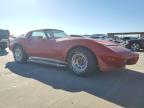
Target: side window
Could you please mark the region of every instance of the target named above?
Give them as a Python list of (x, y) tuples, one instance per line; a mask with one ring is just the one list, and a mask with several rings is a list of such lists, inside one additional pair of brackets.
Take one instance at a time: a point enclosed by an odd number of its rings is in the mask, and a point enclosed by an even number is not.
[(42, 31), (34, 31), (33, 33), (32, 31), (31, 38), (36, 38), (43, 37), (41, 38), (46, 39), (47, 38), (44, 32)]

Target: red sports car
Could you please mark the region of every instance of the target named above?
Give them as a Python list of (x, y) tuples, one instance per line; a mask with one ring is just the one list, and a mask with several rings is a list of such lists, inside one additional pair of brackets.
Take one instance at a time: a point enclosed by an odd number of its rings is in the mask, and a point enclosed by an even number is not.
[(19, 63), (25, 63), (28, 59), (39, 60), (44, 62), (49, 61), (52, 63), (67, 64), (72, 69), (75, 74), (80, 75), (87, 75), (97, 71), (97, 69), (103, 71), (110, 71), (121, 68), (125, 67), (125, 65), (131, 65), (135, 64), (138, 60), (139, 56), (138, 54), (131, 51), (114, 43), (107, 41), (103, 40), (99, 40), (81, 37), (71, 37), (64, 33), (65, 32), (61, 30), (51, 29), (43, 29), (39, 30), (36, 30), (28, 32), (27, 34), (19, 37), (11, 41), (10, 40), (9, 47), (12, 52), (13, 52), (15, 61)]

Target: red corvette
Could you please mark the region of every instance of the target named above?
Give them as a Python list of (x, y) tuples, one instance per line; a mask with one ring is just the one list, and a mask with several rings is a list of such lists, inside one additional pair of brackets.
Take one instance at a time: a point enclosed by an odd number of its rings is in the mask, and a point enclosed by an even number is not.
[(52, 29), (40, 29), (42, 30), (37, 30), (28, 32), (27, 34), (19, 37), (11, 41), (10, 40), (9, 47), (11, 51), (13, 51), (15, 61), (19, 63), (24, 63), (29, 59), (34, 59), (46, 61), (50, 61), (53, 63), (57, 63), (68, 64), (68, 66), (72, 69), (75, 74), (80, 75), (85, 75), (90, 74), (94, 72), (98, 69), (102, 71), (109, 71), (125, 67), (125, 65), (131, 65), (136, 64), (137, 60), (138, 62), (139, 55), (123, 47), (117, 45), (117, 44), (102, 40), (97, 40), (88, 38), (80, 37), (71, 37), (65, 34), (64, 31), (60, 30)]

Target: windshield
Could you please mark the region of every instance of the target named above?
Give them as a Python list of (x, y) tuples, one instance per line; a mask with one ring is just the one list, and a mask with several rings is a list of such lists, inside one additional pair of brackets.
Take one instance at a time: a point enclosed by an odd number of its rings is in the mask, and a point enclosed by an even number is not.
[(59, 30), (58, 30), (52, 30), (52, 34), (54, 37), (55, 38), (64, 38), (69, 36), (63, 31)]

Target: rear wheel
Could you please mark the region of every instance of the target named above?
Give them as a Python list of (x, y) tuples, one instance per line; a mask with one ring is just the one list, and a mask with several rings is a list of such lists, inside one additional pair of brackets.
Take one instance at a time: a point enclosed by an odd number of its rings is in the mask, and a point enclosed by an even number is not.
[(130, 49), (133, 51), (139, 51), (141, 48), (139, 43), (133, 43), (132, 45), (131, 43)]
[(16, 47), (15, 45), (13, 52), (15, 61), (19, 63), (26, 63), (28, 59), (28, 57), (25, 52), (21, 46), (17, 45)]
[(68, 64), (69, 66), (73, 71), (76, 75), (84, 76), (89, 75), (95, 72), (97, 68), (97, 66), (96, 57), (88, 50), (84, 48), (77, 48), (73, 50), (69, 53), (68, 60)]

